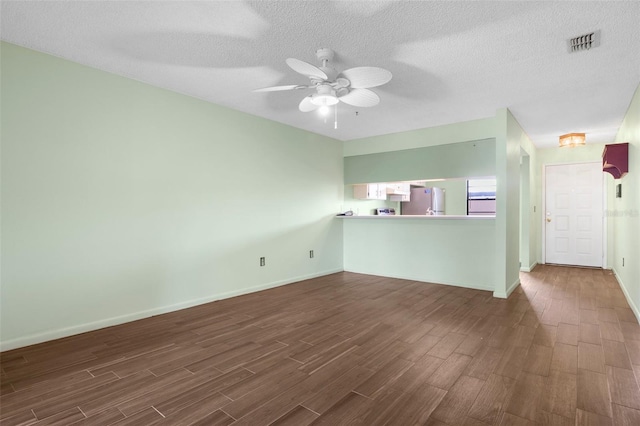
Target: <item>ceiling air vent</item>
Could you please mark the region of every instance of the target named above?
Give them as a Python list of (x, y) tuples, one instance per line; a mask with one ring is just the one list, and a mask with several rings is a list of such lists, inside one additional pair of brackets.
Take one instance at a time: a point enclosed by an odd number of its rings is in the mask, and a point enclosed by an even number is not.
[(568, 44), (568, 49), (570, 53), (575, 52), (581, 51), (588, 50), (592, 48), (598, 47), (600, 43), (600, 30), (592, 32), (567, 40)]

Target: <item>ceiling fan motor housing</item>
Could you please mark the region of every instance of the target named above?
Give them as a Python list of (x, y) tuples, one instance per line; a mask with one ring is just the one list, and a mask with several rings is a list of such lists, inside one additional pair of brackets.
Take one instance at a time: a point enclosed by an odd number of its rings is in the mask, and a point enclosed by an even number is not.
[(321, 48), (316, 51), (316, 55), (319, 61), (323, 62), (324, 61), (329, 61), (333, 60), (334, 56), (334, 52), (332, 49), (326, 48)]
[(321, 63), (322, 64), (319, 68), (326, 74), (328, 78), (327, 81), (334, 81), (338, 75), (337, 71), (333, 67), (329, 66), (329, 61), (333, 60), (335, 54), (333, 50), (328, 48), (321, 48), (316, 51), (316, 56)]

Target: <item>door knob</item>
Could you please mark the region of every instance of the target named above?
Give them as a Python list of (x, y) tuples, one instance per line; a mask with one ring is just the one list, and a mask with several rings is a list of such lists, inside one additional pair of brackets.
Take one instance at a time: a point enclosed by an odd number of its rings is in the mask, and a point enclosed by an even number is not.
[(551, 218), (546, 218), (547, 223), (548, 222), (551, 222)]

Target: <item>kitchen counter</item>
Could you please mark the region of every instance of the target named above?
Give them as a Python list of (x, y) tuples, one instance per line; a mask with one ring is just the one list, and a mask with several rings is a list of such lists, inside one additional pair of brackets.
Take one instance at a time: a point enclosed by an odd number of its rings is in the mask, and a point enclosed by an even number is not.
[(496, 215), (484, 216), (451, 215), (360, 215), (358, 216), (337, 216), (335, 217), (346, 219), (369, 219), (392, 220), (415, 219), (438, 220), (494, 220)]

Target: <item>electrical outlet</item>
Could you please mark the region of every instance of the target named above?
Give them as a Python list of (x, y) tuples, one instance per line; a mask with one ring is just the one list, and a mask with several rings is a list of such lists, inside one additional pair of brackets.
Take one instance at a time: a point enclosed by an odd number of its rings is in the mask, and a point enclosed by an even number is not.
[(265, 257), (260, 257), (260, 266), (265, 266), (266, 262), (265, 264)]
[(310, 250), (309, 252), (309, 256), (310, 258), (314, 258), (314, 250)]

